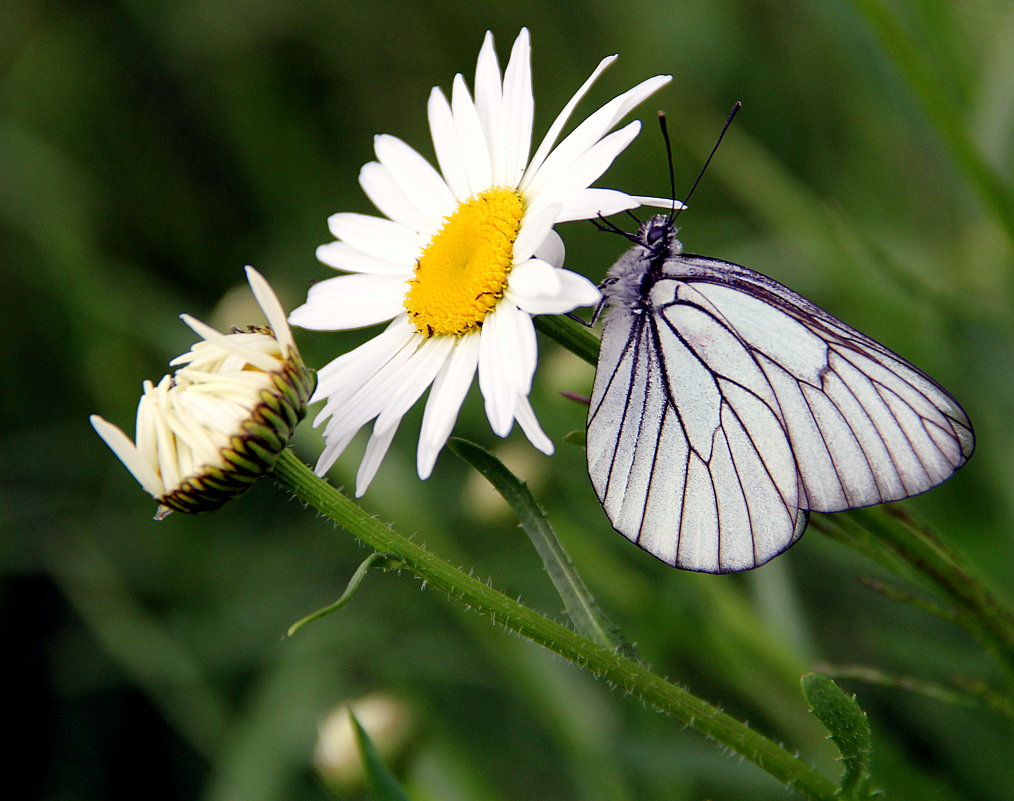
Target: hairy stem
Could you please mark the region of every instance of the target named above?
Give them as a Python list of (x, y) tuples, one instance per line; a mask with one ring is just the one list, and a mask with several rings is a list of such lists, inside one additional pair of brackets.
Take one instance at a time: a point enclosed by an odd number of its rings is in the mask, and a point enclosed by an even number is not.
[(382, 523), (316, 475), (288, 449), (281, 454), (272, 473), (278, 483), (375, 550), (393, 557), (424, 582), (441, 590), (500, 625), (544, 647), (675, 718), (749, 760), (804, 797), (829, 801), (836, 796), (836, 784), (787, 750), (687, 690), (669, 682), (630, 659), (594, 643), (467, 574)]

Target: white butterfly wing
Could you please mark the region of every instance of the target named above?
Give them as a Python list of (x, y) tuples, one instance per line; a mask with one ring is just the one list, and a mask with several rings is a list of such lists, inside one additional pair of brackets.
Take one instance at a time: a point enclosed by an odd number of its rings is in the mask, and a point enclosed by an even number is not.
[(697, 355), (660, 319), (616, 308), (606, 322), (589, 413), (587, 438), (589, 475), (615, 529), (665, 562), (682, 568), (710, 572), (728, 572), (756, 567), (784, 550), (802, 534), (807, 518), (799, 502), (802, 490), (785, 428), (769, 406), (736, 383), (711, 375)]
[(970, 456), (974, 441), (969, 420), (951, 396), (912, 365), (771, 279), (737, 265), (701, 257), (673, 256), (640, 310), (619, 304), (607, 318), (589, 413), (588, 460), (590, 478), (615, 529), (662, 560), (679, 567), (708, 572), (731, 572), (761, 565), (796, 541), (806, 526), (806, 510), (829, 512), (900, 499), (924, 491), (948, 478)]

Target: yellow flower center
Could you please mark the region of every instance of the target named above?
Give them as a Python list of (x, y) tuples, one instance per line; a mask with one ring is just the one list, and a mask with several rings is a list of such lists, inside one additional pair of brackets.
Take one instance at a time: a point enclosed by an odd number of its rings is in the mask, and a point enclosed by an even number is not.
[(515, 189), (494, 187), (460, 203), (425, 248), (417, 263), (404, 304), (411, 321), (424, 337), (443, 335), (459, 336), (477, 330), (505, 292), (513, 255), (513, 245), (520, 229), (524, 208), (522, 197)]

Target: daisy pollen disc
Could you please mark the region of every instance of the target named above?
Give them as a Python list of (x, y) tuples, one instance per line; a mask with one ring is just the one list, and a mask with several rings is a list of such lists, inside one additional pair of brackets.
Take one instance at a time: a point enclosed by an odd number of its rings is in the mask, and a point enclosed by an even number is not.
[(515, 189), (494, 187), (461, 202), (423, 251), (417, 262), (404, 305), (417, 332), (425, 337), (444, 335), (458, 336), (475, 331), (504, 295), (512, 262), (514, 242), (520, 230), (524, 212), (523, 198)]

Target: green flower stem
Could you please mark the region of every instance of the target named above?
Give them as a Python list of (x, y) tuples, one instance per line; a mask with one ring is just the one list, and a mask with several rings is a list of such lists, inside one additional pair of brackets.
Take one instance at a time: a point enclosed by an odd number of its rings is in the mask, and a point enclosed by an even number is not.
[(836, 796), (836, 784), (782, 747), (690, 692), (659, 677), (632, 660), (596, 644), (514, 600), (436, 556), (385, 525), (316, 475), (289, 450), (284, 450), (273, 470), (274, 479), (283, 487), (377, 551), (392, 556), (423, 581), (443, 591), (507, 629), (529, 639), (677, 719), (746, 758), (806, 798), (829, 801)]
[(541, 315), (533, 318), (536, 329), (548, 336), (593, 366), (597, 363), (599, 348), (599, 339), (588, 326), (583, 325), (575, 320), (562, 315)]

